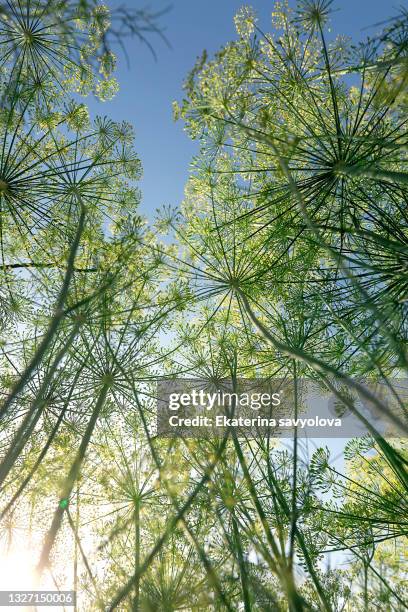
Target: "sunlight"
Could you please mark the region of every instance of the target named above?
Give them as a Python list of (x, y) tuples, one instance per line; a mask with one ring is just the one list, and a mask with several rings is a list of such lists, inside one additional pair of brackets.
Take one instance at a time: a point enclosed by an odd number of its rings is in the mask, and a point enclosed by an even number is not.
[(34, 587), (34, 569), (35, 567), (33, 558), (29, 551), (21, 551), (17, 552), (12, 552), (0, 556), (0, 590), (13, 590), (17, 589), (24, 590), (28, 590)]
[(41, 579), (40, 584), (36, 584), (35, 572), (36, 556), (29, 550), (23, 549), (18, 551), (11, 551), (7, 553), (0, 554), (0, 590), (29, 590), (34, 589), (55, 590), (55, 586), (50, 576), (45, 573)]
[[(25, 591), (49, 591), (55, 595), (60, 591), (68, 591), (73, 587), (64, 585), (57, 586), (52, 577), (50, 572), (44, 572), (40, 581), (37, 580), (35, 571), (37, 559), (37, 555), (33, 553), (33, 550), (21, 548), (17, 551), (16, 550), (6, 553), (0, 553), (0, 591), (14, 591), (18, 592)], [(64, 610), (71, 609), (72, 602), (69, 607), (61, 605), (47, 603), (47, 610), (50, 612), (61, 612)], [(33, 605), (25, 605), (18, 606), (18, 609), (30, 611), (34, 609)]]

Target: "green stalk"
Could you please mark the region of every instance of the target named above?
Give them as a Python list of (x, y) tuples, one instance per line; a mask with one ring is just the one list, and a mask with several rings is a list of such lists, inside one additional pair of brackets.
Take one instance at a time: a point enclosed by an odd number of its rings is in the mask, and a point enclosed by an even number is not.
[(0, 420), (6, 415), (13, 402), (29, 381), (31, 376), (42, 360), (56, 333), (60, 323), (64, 316), (64, 311), (63, 307), (67, 298), (69, 288), (74, 272), (74, 264), (80, 241), (85, 225), (85, 207), (82, 201), (78, 196), (81, 212), (75, 236), (71, 246), (63, 282), (54, 310), (49, 326), (40, 344), (25, 370), (21, 375), (3, 404), (0, 408)]
[(51, 526), (45, 540), (38, 565), (36, 571), (38, 579), (41, 577), (43, 571), (49, 564), (49, 557), (55, 541), (58, 532), (61, 526), (64, 513), (68, 506), (73, 487), (79, 476), (81, 467), (92, 435), (101, 411), (104, 405), (110, 386), (110, 382), (105, 382), (99, 393), (99, 394), (76, 456), (63, 485), (62, 489), (60, 502), (55, 510)]
[(248, 577), (242, 548), (240, 535), (238, 527), (237, 520), (234, 512), (232, 509), (231, 515), (235, 546), (236, 544), (238, 562), (240, 573), (240, 577), (243, 596), (244, 602), (244, 608), (245, 612), (251, 612), (251, 601), (249, 588), (248, 581)]
[[(293, 570), (294, 547), (297, 517), (297, 474), (298, 452), (298, 437), (297, 426), (295, 426), (293, 444), (294, 444), (293, 455), (293, 471), (292, 494), (292, 503), (291, 526), (289, 542), (289, 560), (290, 566)], [(297, 367), (295, 359), (293, 362), (294, 378), (294, 403), (295, 411), (294, 418), (298, 419), (298, 395), (297, 372)]]
[(66, 341), (58, 353), (50, 367), (42, 383), (37, 396), (31, 404), (27, 414), (16, 433), (10, 446), (5, 456), (0, 465), (0, 484), (2, 485), (7, 477), (28, 441), (43, 413), (43, 409), (47, 406), (47, 400), (44, 396), (58, 366), (68, 350), (78, 332), (81, 322), (77, 321), (74, 326)]
[[(246, 311), (250, 319), (265, 338), (279, 351), (310, 366), (321, 375), (328, 374), (334, 375), (337, 379), (345, 383), (350, 387), (356, 390), (364, 398), (375, 405), (382, 412), (386, 413), (389, 418), (403, 431), (408, 433), (408, 428), (406, 424), (400, 421), (400, 419), (391, 413), (387, 406), (361, 384), (335, 368), (295, 347), (291, 347), (279, 341), (265, 326), (255, 315), (245, 295), (239, 290), (239, 295)], [(378, 442), (383, 445), (391, 448), (377, 431), (346, 399), (325, 379), (326, 383), (334, 393), (348, 405), (348, 406), (365, 425)], [(401, 469), (406, 462), (397, 452), (393, 450), (395, 457), (398, 457), (398, 465), (397, 472), (400, 475), (408, 488), (408, 476), (404, 469), (401, 473)]]
[(11, 509), (16, 501), (23, 492), (37, 470), (42, 461), (45, 457), (57, 433), (68, 408), (70, 400), (74, 391), (76, 383), (82, 370), (79, 370), (71, 387), (69, 395), (61, 411), (48, 439), (34, 465), (25, 479), (24, 479), (11, 499), (0, 515), (0, 521), (4, 518)]
[(365, 166), (361, 165), (349, 166), (345, 164), (340, 166), (338, 172), (347, 176), (352, 176), (376, 179), (381, 179), (392, 182), (392, 183), (408, 185), (408, 174), (403, 172), (391, 171), (384, 170), (375, 166)]
[(135, 524), (135, 540), (134, 563), (136, 577), (135, 582), (135, 596), (133, 606), (133, 610), (137, 612), (139, 611), (140, 589), (140, 575), (138, 574), (140, 565), (140, 499), (139, 494), (135, 500), (134, 522)]

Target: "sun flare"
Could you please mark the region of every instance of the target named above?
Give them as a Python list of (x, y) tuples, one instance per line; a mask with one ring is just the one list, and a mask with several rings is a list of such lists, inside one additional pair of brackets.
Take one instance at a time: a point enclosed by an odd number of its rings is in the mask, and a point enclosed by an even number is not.
[(7, 553), (0, 553), (0, 590), (30, 590), (34, 589), (49, 590), (55, 590), (55, 586), (50, 577), (45, 573), (39, 582), (36, 581), (35, 567), (36, 563), (36, 558), (32, 551), (26, 549), (22, 549), (17, 551), (11, 551)]
[(18, 552), (12, 552), (0, 555), (0, 586), (1, 590), (28, 590), (33, 588), (35, 580), (34, 561), (29, 551), (22, 551)]

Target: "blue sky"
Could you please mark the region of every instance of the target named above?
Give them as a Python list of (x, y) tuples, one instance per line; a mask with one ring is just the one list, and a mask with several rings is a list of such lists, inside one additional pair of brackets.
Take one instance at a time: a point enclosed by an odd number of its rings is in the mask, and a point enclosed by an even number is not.
[[(129, 41), (128, 50), (131, 64), (128, 69), (124, 56), (120, 54), (117, 75), (121, 89), (113, 101), (101, 104), (93, 100), (87, 100), (92, 114), (105, 114), (116, 120), (128, 120), (136, 129), (136, 149), (142, 161), (144, 174), (141, 184), (143, 196), (141, 212), (153, 219), (155, 209), (165, 205), (178, 206), (181, 202), (192, 156), (197, 152), (197, 143), (191, 142), (184, 131), (182, 122), (175, 123), (172, 118), (172, 101), (182, 99), (182, 83), (198, 56), (206, 49), (211, 54), (236, 36), (232, 17), (243, 4), (251, 4), (259, 15), (259, 24), (264, 31), (270, 31), (270, 17), (274, 2), (270, 0), (258, 0), (243, 2), (235, 0), (152, 0), (149, 5), (154, 11), (172, 5), (171, 10), (162, 17), (162, 23), (172, 48), (167, 47), (161, 40), (153, 36), (151, 40), (157, 53), (157, 62), (147, 49), (135, 40)], [(377, 28), (366, 28), (386, 19), (395, 13), (401, 3), (384, 0), (334, 0), (331, 20), (332, 34), (344, 34), (358, 41), (375, 32)], [(106, 0), (110, 6), (123, 4), (147, 6), (139, 0)]]

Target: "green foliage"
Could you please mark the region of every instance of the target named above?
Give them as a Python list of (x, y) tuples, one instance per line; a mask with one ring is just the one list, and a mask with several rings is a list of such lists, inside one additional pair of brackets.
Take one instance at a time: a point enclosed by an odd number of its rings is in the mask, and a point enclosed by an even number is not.
[[(161, 211), (154, 228), (139, 216), (141, 164), (133, 148), (133, 127), (104, 117), (91, 118), (82, 96), (93, 94), (106, 101), (117, 91), (112, 43), (158, 30), (146, 11), (122, 7), (112, 12), (92, 0), (0, 2), (1, 85), (0, 90), (0, 377), (1, 385), (0, 534), (6, 562), (22, 533), (36, 564), (37, 585), (49, 574), (57, 585), (77, 588), (80, 610), (200, 611), (406, 610), (408, 452), (404, 440), (387, 440), (372, 426), (368, 437), (348, 441), (342, 465), (322, 442), (315, 450), (296, 434), (284, 444), (270, 436), (239, 438), (233, 430), (221, 439), (166, 439), (156, 435), (156, 378), (200, 378), (210, 388), (224, 380), (284, 378), (293, 382), (295, 415), (302, 411), (301, 379), (306, 378), (337, 397), (339, 410), (349, 409), (364, 421), (350, 391), (385, 412), (395, 426), (407, 431), (405, 399), (394, 379), (407, 369), (407, 252), (406, 83), (407, 15), (403, 11), (375, 38), (356, 48), (341, 37), (329, 43), (325, 35), (333, 3), (325, 0), (302, 1), (293, 12), (284, 2), (275, 5), (271, 35), (263, 32), (252, 8), (243, 6), (234, 18), (238, 36), (210, 59), (204, 53), (186, 80), (184, 101), (173, 108), (200, 146), (180, 209)], [(393, 395), (390, 404), (364, 390), (360, 378), (380, 383)], [(161, 242), (159, 232), (172, 234)]]

